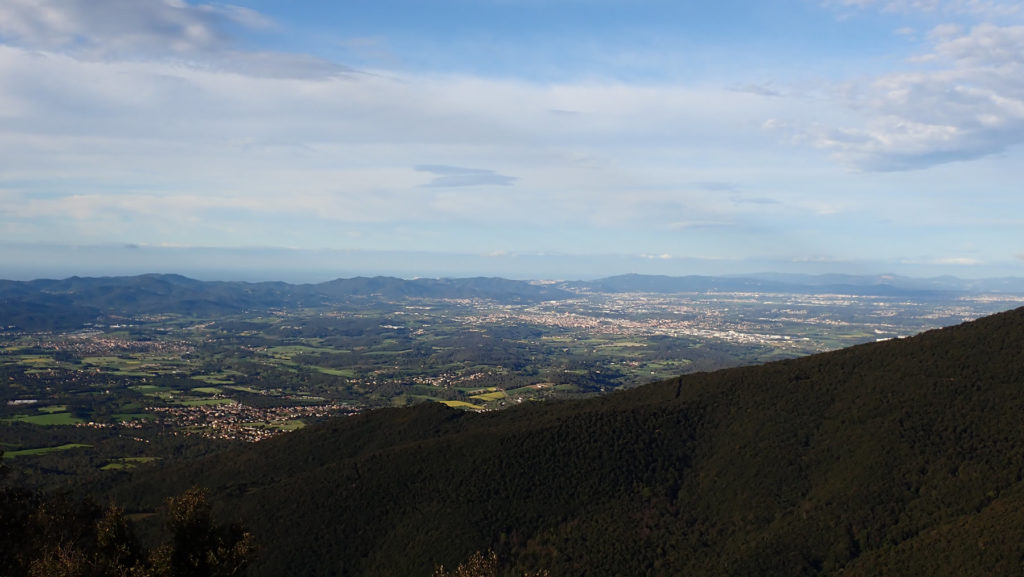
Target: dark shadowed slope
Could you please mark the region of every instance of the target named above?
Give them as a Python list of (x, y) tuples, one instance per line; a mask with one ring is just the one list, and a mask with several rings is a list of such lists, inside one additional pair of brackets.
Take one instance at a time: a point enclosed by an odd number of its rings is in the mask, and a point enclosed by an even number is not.
[(428, 575), (439, 562), (451, 567), (478, 550), (494, 549), (505, 563), (518, 569), (548, 568), (552, 575), (963, 575), (1021, 574), (1024, 550), (1024, 308), (954, 327), (795, 360), (689, 376), (587, 401), (543, 404), (483, 415), (461, 413), (436, 405), (383, 411), (337, 420), (213, 459), (137, 476), (113, 494), (141, 509), (194, 483), (210, 487), (223, 512), (244, 521), (263, 545), (253, 575)]

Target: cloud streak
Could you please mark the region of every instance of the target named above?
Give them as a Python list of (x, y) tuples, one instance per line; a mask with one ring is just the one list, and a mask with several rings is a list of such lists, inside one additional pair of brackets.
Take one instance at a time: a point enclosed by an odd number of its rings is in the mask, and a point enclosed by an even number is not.
[(471, 168), (443, 165), (419, 165), (413, 168), (417, 171), (436, 175), (431, 181), (421, 186), (437, 188), (483, 186), (512, 186), (519, 178), (499, 174), (492, 170)]

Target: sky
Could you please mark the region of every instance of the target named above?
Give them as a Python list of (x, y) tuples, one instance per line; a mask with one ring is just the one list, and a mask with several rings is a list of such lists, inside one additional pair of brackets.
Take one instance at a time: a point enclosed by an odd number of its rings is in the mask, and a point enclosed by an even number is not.
[(362, 274), (591, 278), (631, 272), (677, 275), (782, 272), (1024, 277), (1024, 3), (994, 0), (800, 0), (699, 2), (686, 0), (239, 0), (231, 3), (194, 0), (0, 0), (0, 279), (174, 271), (207, 278), (318, 280)]

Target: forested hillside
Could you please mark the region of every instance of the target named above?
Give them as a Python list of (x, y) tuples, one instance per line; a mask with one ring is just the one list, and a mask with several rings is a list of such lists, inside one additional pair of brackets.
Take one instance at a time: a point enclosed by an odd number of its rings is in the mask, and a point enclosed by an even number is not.
[(251, 575), (429, 575), (438, 564), (453, 567), (479, 551), (495, 551), (502, 569), (514, 574), (545, 568), (552, 575), (937, 575), (1012, 574), (1024, 571), (1024, 426), (1024, 308), (954, 327), (799, 359), (689, 376), (589, 400), (531, 405), (496, 413), (469, 414), (432, 403), (406, 409), (388, 409), (336, 420), (217, 457), (157, 470), (139, 470), (131, 481), (107, 491), (132, 512), (144, 513), (193, 485), (208, 487), (220, 518), (242, 521), (260, 548)]
[(317, 284), (289, 284), (282, 282), (248, 282), (200, 281), (173, 274), (147, 274), (128, 277), (72, 277), (61, 280), (40, 279), (31, 281), (0, 280), (0, 331), (5, 328), (32, 331), (75, 328), (98, 321), (137, 315), (174, 313), (198, 316), (213, 316), (237, 313), (242, 311), (331, 305), (336, 307), (366, 299), (448, 298), (454, 299), (482, 298), (505, 302), (532, 302), (541, 300), (565, 298), (570, 294), (558, 288), (499, 278), (419, 279), (408, 280), (391, 277), (361, 277), (334, 280)]

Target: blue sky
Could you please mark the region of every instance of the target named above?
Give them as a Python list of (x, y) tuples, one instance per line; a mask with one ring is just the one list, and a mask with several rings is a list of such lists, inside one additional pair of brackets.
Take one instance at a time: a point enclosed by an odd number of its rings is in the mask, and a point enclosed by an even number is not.
[(242, 1), (231, 3), (172, 0), (4, 0), (0, 5), (0, 277), (183, 271), (213, 277), (279, 275), (312, 279), (354, 274), (441, 275), (499, 274), (515, 277), (590, 277), (621, 273), (710, 274), (766, 271), (1024, 277), (1024, 197), (1020, 189), (1024, 134), (1024, 5), (994, 0), (807, 0), (698, 2), (625, 0)]

